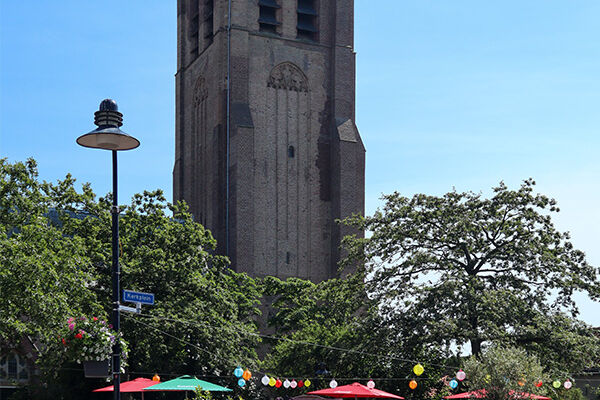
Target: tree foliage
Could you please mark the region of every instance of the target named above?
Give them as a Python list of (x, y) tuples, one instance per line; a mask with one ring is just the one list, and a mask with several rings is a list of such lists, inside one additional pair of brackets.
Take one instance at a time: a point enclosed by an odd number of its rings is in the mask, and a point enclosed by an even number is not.
[[(538, 359), (534, 356), (530, 356), (522, 349), (510, 347), (491, 346), (477, 358), (473, 356), (465, 361), (464, 367), (467, 377), (468, 390), (485, 390), (487, 399), (494, 400), (518, 399), (523, 398), (522, 393), (527, 393), (541, 395), (547, 395), (549, 388), (549, 379)], [(541, 381), (547, 384), (539, 387), (535, 384)]]
[[(409, 198), (396, 193), (384, 196), (385, 206), (371, 217), (352, 217), (345, 221), (373, 234), (366, 238), (349, 237), (345, 239), (349, 255), (348, 261), (363, 263), (366, 269), (367, 287), (390, 325), (405, 328), (404, 334), (411, 335), (419, 341), (445, 347), (470, 343), (473, 354), (480, 354), (483, 345), (498, 341), (525, 345), (544, 354), (544, 361), (560, 363), (567, 368), (581, 368), (598, 360), (598, 340), (585, 325), (572, 319), (578, 312), (572, 295), (577, 291), (583, 291), (596, 301), (600, 296), (598, 269), (586, 263), (584, 253), (574, 248), (567, 233), (560, 233), (552, 223), (551, 214), (558, 211), (555, 200), (533, 192), (534, 182), (527, 179), (518, 190), (510, 190), (502, 183), (493, 189), (493, 195), (487, 199), (480, 194), (451, 192), (439, 197), (419, 194)], [(565, 366), (560, 351), (551, 355), (548, 349), (557, 345), (565, 336), (577, 349), (579, 360), (569, 358), (570, 364)]]
[[(160, 190), (133, 196), (130, 206), (121, 206), (120, 239), (121, 287), (155, 294), (156, 305), (143, 308), (143, 315), (122, 314), (121, 330), (130, 345), (129, 372), (137, 374), (190, 374), (227, 377), (220, 383), (229, 383), (230, 370), (240, 363), (251, 367), (256, 361), (257, 340), (255, 320), (259, 312), (260, 289), (254, 280), (230, 269), (226, 258), (214, 255), (215, 242), (210, 233), (192, 219), (185, 205), (167, 203)], [(80, 398), (90, 387), (65, 391), (63, 384), (72, 383), (74, 374), (82, 374), (81, 370), (69, 371), (75, 366), (60, 357), (62, 345), (58, 333), (69, 317), (96, 315), (105, 319), (111, 313), (111, 196), (97, 199), (88, 184), (78, 193), (70, 175), (55, 184), (38, 181), (35, 161), (11, 164), (2, 159), (0, 166), (0, 288), (2, 295), (0, 306), (0, 338), (4, 347), (18, 347), (24, 336), (36, 344), (44, 384), (49, 385), (38, 395), (59, 398)]]

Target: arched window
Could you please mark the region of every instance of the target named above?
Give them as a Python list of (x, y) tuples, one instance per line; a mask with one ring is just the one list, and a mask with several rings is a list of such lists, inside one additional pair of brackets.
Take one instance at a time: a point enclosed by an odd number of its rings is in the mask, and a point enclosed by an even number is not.
[(0, 382), (10, 383), (15, 382), (21, 383), (29, 381), (30, 373), (27, 363), (24, 357), (14, 353), (3, 354), (0, 358)]

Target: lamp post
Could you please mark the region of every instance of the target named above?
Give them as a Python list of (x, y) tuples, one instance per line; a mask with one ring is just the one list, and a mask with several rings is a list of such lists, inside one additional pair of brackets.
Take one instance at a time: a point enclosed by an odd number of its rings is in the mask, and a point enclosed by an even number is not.
[[(138, 147), (140, 143), (136, 138), (128, 135), (119, 129), (122, 124), (122, 116), (115, 101), (110, 99), (105, 99), (100, 103), (99, 110), (95, 112), (95, 118), (94, 123), (99, 127), (94, 130), (77, 138), (77, 144), (86, 147), (108, 150), (112, 151), (112, 191), (113, 195), (111, 212), (112, 216), (112, 308), (113, 312), (112, 323), (114, 330), (118, 333), (120, 325), (120, 294), (119, 281), (120, 275), (119, 258), (119, 212), (117, 198), (117, 151), (130, 150)], [(121, 349), (118, 339), (113, 346), (112, 363), (112, 371), (114, 390), (114, 400), (120, 400), (120, 361)]]

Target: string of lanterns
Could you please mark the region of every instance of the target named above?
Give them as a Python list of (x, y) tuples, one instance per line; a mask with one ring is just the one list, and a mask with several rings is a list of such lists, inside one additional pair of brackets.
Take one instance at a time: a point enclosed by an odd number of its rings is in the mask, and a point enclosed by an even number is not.
[[(293, 389), (305, 387), (310, 387), (312, 383), (309, 379), (299, 380), (292, 379), (291, 381), (286, 378), (283, 382), (280, 378), (271, 377), (265, 374), (261, 379), (261, 383), (265, 386), (278, 388)], [(246, 383), (252, 376), (251, 372), (239, 366), (234, 369), (233, 374), (238, 380), (238, 385), (242, 388), (246, 386)], [(466, 373), (461, 368), (456, 373), (454, 378), (449, 381), (448, 385), (452, 389), (456, 389), (462, 381), (466, 380)], [(564, 383), (559, 380), (553, 380), (552, 385), (556, 390), (562, 386), (566, 389), (570, 389), (573, 385), (572, 381), (567, 379)], [(416, 377), (420, 377), (424, 373), (425, 369), (422, 364), (418, 363), (413, 368), (413, 372)], [(411, 390), (415, 390), (418, 386), (418, 381), (414, 378), (409, 381), (408, 385)], [(335, 379), (331, 379), (329, 383), (330, 388), (334, 389), (339, 385)], [(367, 387), (371, 389), (375, 387), (374, 379), (370, 379), (367, 383)], [(543, 384), (542, 380), (538, 380), (535, 384), (536, 387), (541, 387)], [(521, 386), (525, 385), (525, 381), (521, 380), (517, 383)], [(491, 379), (491, 375), (486, 375), (487, 380)]]

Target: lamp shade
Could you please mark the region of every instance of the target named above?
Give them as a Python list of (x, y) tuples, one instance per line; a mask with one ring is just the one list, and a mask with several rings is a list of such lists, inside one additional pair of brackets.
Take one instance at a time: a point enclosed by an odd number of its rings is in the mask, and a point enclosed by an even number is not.
[(120, 130), (122, 123), (122, 115), (118, 110), (116, 102), (110, 99), (104, 99), (101, 103), (98, 111), (95, 112), (95, 119), (94, 123), (99, 127), (81, 136), (77, 140), (78, 144), (85, 147), (119, 151), (124, 150), (129, 150), (139, 147), (140, 141)]

